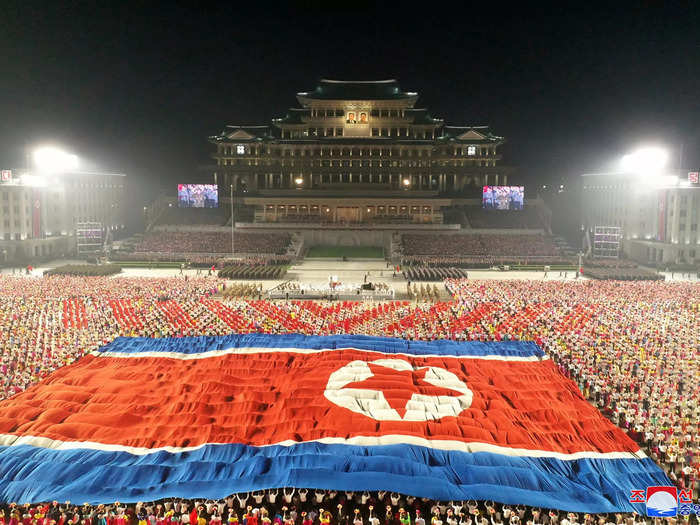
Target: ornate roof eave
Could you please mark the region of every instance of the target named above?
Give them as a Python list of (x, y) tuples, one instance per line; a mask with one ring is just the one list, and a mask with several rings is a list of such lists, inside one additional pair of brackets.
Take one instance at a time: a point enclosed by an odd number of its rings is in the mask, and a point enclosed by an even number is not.
[(362, 106), (368, 103), (380, 103), (399, 107), (408, 105), (411, 107), (418, 101), (418, 94), (410, 94), (404, 97), (389, 98), (361, 99), (333, 99), (319, 98), (312, 96), (308, 93), (297, 93), (296, 98), (301, 105), (307, 107), (311, 105), (345, 106), (350, 105)]

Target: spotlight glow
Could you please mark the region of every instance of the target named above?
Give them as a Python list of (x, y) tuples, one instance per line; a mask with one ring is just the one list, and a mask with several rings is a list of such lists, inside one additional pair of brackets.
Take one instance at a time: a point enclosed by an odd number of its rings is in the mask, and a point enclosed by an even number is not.
[(45, 172), (55, 173), (69, 171), (78, 168), (78, 157), (74, 155), (54, 147), (42, 147), (37, 149), (33, 153), (33, 157), (34, 163), (38, 170)]
[(621, 162), (622, 168), (626, 171), (643, 175), (655, 175), (659, 173), (665, 168), (668, 158), (668, 154), (666, 150), (658, 147), (645, 147), (640, 149), (622, 157)]

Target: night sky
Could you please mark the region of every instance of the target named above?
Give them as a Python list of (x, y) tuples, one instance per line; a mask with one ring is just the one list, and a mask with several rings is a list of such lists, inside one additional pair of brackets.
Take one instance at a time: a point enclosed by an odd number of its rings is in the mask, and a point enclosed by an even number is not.
[(29, 146), (44, 142), (58, 143), (100, 167), (128, 173), (135, 202), (150, 198), (160, 187), (174, 192), (176, 182), (196, 180), (197, 167), (210, 163), (207, 136), (220, 132), (226, 124), (265, 124), (296, 104), (294, 93), (313, 89), (319, 77), (354, 80), (398, 78), (404, 90), (420, 92), (419, 104), (453, 125), (490, 125), (495, 133), (507, 137), (504, 163), (520, 167), (521, 181), (531, 185), (570, 179), (581, 172), (605, 169), (612, 160), (641, 142), (663, 143), (670, 148), (673, 168), (678, 164), (681, 143), (686, 167), (700, 166), (700, 18), (697, 10), (674, 10), (659, 2), (646, 2), (643, 7), (613, 7), (598, 11), (591, 3), (574, 10), (529, 3), (517, 11), (495, 2), (493, 10), (435, 1), (423, 4), (389, 2), (393, 10), (355, 1), (351, 8), (328, 8), (330, 2), (296, 3), (286, 9), (265, 1), (255, 13), (232, 1), (218, 7), (173, 2), (159, 7), (126, 2), (110, 7), (95, 7), (99, 2), (4, 2), (0, 7), (0, 167), (23, 167)]

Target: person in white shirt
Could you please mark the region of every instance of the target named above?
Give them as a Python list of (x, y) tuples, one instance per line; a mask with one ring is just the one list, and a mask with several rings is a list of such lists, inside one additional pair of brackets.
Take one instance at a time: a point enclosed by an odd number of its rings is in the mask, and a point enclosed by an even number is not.
[(325, 494), (323, 491), (317, 490), (315, 492), (315, 499), (316, 503), (320, 503), (319, 504), (323, 502), (325, 495)]
[(253, 491), (252, 496), (257, 504), (258, 504), (262, 503), (265, 496), (265, 495), (264, 491)]
[(425, 521), (421, 514), (420, 510), (417, 509), (416, 512), (415, 520), (414, 521), (414, 525), (425, 525)]
[(276, 498), (278, 494), (278, 489), (271, 490), (270, 488), (267, 492), (268, 500), (268, 502), (273, 504), (276, 502)]
[(236, 494), (235, 496), (238, 501), (240, 510), (241, 509), (245, 509), (246, 508), (246, 504), (249, 498), (250, 494), (248, 493), (242, 493), (240, 494)]
[(398, 493), (392, 492), (390, 495), (391, 502), (393, 506), (397, 506), (399, 504), (400, 496)]
[(300, 489), (299, 490), (299, 497), (301, 502), (306, 502), (307, 500), (308, 489), (304, 488)]
[(283, 488), (283, 498), (286, 503), (291, 503), (292, 501), (293, 496), (295, 492), (295, 488), (290, 488), (287, 487)]
[(370, 495), (368, 491), (364, 491), (361, 496), (361, 504), (364, 505), (365, 505), (370, 498)]

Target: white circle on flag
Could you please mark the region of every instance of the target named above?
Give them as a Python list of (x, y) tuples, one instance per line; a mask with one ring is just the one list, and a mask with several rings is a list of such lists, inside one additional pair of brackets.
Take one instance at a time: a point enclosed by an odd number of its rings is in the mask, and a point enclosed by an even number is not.
[[(453, 373), (443, 368), (434, 366), (414, 367), (407, 361), (400, 359), (380, 359), (368, 362), (360, 360), (352, 361), (330, 374), (324, 394), (328, 400), (339, 406), (379, 421), (419, 421), (438, 420), (444, 417), (456, 416), (471, 406), (473, 394), (466, 384)], [(382, 390), (359, 388), (344, 388), (349, 384), (364, 381), (374, 376), (370, 368), (369, 364), (385, 367), (398, 371), (418, 371), (427, 369), (422, 380), (434, 386), (454, 391), (454, 395), (427, 395), (414, 392), (406, 404), (403, 416), (389, 404)], [(387, 391), (392, 387), (387, 385)]]

